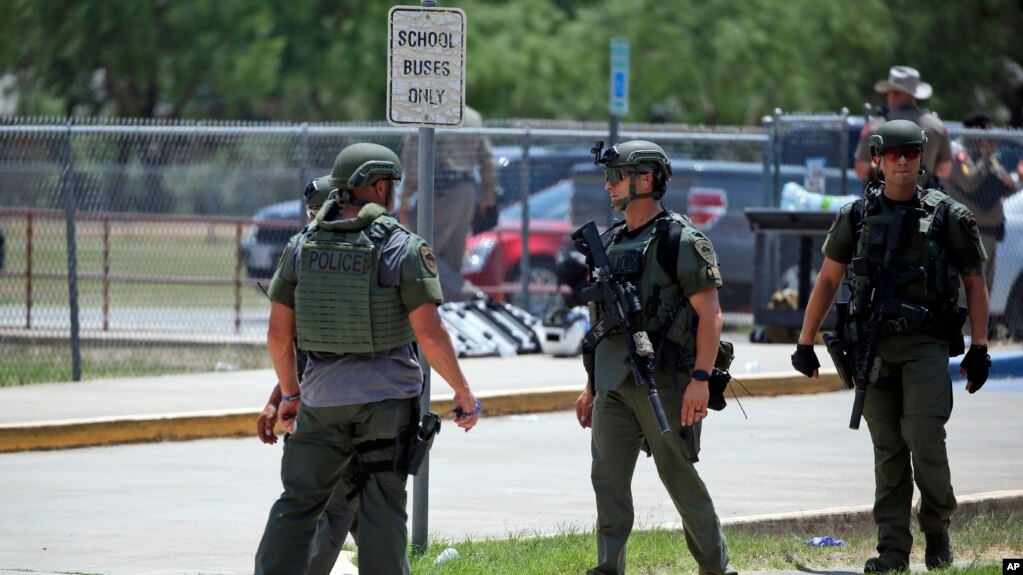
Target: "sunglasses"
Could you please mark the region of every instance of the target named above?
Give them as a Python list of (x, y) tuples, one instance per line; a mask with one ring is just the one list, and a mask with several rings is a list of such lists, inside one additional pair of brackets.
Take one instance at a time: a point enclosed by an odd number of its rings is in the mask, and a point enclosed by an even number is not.
[(605, 168), (605, 176), (607, 183), (615, 184), (634, 174), (641, 173), (650, 173), (650, 172), (639, 170), (628, 170), (621, 168)]
[(900, 157), (905, 157), (907, 161), (914, 161), (919, 157), (922, 151), (920, 148), (910, 146), (908, 147), (898, 147), (885, 150), (883, 154), (890, 161), (898, 161)]

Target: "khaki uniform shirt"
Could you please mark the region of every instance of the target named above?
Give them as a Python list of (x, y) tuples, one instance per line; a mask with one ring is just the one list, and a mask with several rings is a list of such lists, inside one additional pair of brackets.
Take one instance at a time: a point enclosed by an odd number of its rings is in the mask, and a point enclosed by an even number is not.
[(874, 116), (861, 133), (855, 155), (856, 159), (867, 162), (871, 161), (869, 138), (870, 134), (887, 121), (900, 119), (912, 121), (920, 126), (926, 134), (927, 140), (924, 145), (924, 167), (927, 174), (918, 177), (917, 184), (921, 186), (925, 186), (930, 176), (935, 175), (935, 169), (938, 163), (952, 160), (951, 149), (947, 129), (937, 116), (918, 107), (912, 106), (905, 106), (890, 110), (886, 118)]
[[(483, 135), (461, 135), (452, 131), (442, 131), (435, 137), (435, 174), (460, 175), (467, 179), (472, 179), (478, 166), (481, 192), (480, 202), (492, 203), (496, 198), (497, 187), (496, 174), (489, 140)], [(403, 180), (401, 186), (401, 206), (407, 206), (418, 189), (418, 137), (414, 135), (406, 140), (402, 152)], [(472, 108), (466, 107), (463, 126), (469, 128), (481, 128), (483, 124), (481, 115)]]
[(953, 151), (953, 171), (950, 180), (950, 196), (967, 206), (974, 214), (979, 225), (987, 227), (1000, 226), (1004, 220), (1004, 213), (1001, 200), (1012, 195), (1016, 192), (1015, 186), (1007, 186), (1003, 179), (1009, 177), (1007, 172), (995, 156), (981, 155), (975, 162), (961, 140), (957, 140), (952, 143)]

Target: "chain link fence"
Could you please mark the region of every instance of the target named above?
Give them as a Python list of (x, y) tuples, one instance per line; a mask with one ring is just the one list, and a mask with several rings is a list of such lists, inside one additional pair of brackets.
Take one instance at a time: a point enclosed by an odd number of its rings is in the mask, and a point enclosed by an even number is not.
[[(0, 357), (0, 385), (73, 379), (72, 366), (79, 363), (83, 378), (199, 370), (269, 367), (263, 346), (269, 303), (261, 291), (287, 239), (306, 222), (301, 193), (307, 182), (328, 172), (338, 151), (350, 143), (369, 140), (400, 152), (416, 131), (380, 125), (230, 124), (9, 118), (0, 120)], [(858, 193), (862, 186), (845, 163), (858, 132), (848, 115), (812, 117), (779, 115), (759, 128), (623, 125), (618, 139), (650, 139), (664, 146), (675, 170), (665, 202), (667, 207), (689, 214), (713, 241), (719, 253), (726, 284), (721, 296), (726, 312), (747, 314), (778, 287), (782, 273), (797, 260), (798, 247), (783, 239), (759, 249), (743, 209), (781, 205), (783, 188), (789, 180), (827, 194)], [(495, 170), (497, 218), (468, 238), (461, 273), (477, 289), (540, 314), (562, 302), (554, 264), (569, 232), (590, 219), (607, 226), (613, 216), (589, 147), (608, 133), (606, 124), (508, 121), (436, 134), (472, 146), (482, 135), (490, 146)], [(1005, 252), (1023, 254), (1023, 233), (1009, 230)], [(479, 187), (483, 175), (477, 167), (470, 177)], [(1019, 144), (1019, 134), (1010, 133), (1004, 139)], [(445, 182), (438, 178), (436, 192), (445, 193)]]

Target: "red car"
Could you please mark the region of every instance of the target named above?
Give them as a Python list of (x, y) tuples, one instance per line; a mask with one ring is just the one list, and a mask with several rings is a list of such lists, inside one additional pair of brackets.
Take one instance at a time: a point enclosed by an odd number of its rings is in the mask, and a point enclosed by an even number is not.
[[(560, 302), (557, 277), (555, 273), (555, 255), (564, 246), (567, 237), (573, 230), (570, 218), (570, 205), (573, 188), (572, 180), (565, 179), (529, 197), (529, 231), (530, 283), (533, 287), (527, 312), (539, 314)], [(472, 236), (468, 239), (462, 270), (462, 276), (496, 299), (506, 298), (509, 302), (522, 307), (523, 299), (521, 291), (522, 231), (522, 210), (520, 202), (504, 207), (500, 212), (497, 226), (492, 230)]]

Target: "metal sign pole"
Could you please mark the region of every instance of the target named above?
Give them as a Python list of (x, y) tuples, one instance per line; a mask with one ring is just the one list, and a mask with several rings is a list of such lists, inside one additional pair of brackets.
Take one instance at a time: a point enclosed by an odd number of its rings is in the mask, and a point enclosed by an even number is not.
[[(432, 245), (433, 238), (434, 214), (434, 174), (435, 152), (435, 128), (419, 128), (418, 175), (419, 180), (417, 218), (417, 233)], [(413, 480), (413, 499), (412, 544), (414, 550), (419, 553), (424, 553), (428, 546), (429, 467), (430, 460), (427, 452), (420, 470)], [(424, 415), (430, 408), (431, 378), (431, 370), (426, 358), (421, 356), (420, 359), (424, 377), (420, 416)]]
[(61, 179), (66, 220), (67, 257), (70, 318), (70, 326), (72, 381), (81, 381), (81, 364), (80, 347), (78, 287), (75, 219), (76, 215), (76, 203), (72, 144), (72, 123), (70, 118), (67, 122), (66, 137), (64, 149), (64, 169)]

